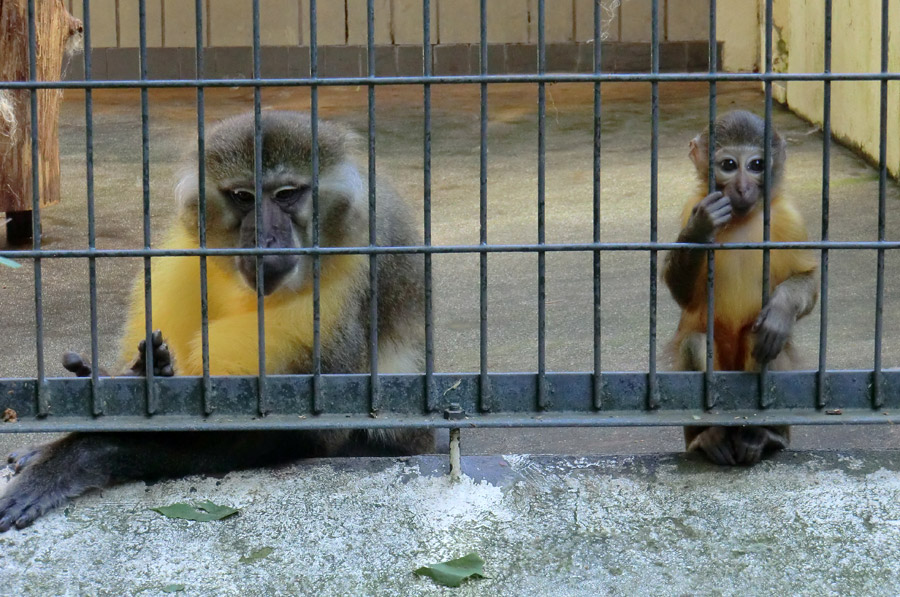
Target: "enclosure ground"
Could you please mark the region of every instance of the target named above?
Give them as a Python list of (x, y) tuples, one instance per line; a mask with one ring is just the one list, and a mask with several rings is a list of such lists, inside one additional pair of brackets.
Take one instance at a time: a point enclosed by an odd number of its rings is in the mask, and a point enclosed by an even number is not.
[[(481, 456), (464, 458), (465, 478), (451, 482), (443, 458), (312, 461), (274, 470), (232, 473), (222, 478), (192, 478), (149, 485), (134, 483), (86, 496), (40, 520), (32, 529), (0, 535), (0, 560), (3, 570), (3, 595), (162, 595), (163, 586), (184, 585), (184, 595), (408, 595), (587, 596), (606, 595), (896, 595), (900, 549), (900, 457), (895, 453), (787, 453), (751, 469), (726, 470), (678, 456), (580, 457)], [(467, 581), (460, 589), (445, 589), (412, 574), (420, 566), (459, 557), (474, 550), (485, 560), (485, 579)], [(213, 523), (165, 519), (149, 507), (207, 500), (241, 509), (237, 516)], [(240, 560), (269, 547), (271, 554), (249, 563)]]

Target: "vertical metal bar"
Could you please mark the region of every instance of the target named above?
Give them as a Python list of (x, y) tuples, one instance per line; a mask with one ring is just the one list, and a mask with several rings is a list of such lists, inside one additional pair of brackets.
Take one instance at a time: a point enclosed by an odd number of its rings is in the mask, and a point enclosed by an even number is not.
[[(538, 261), (538, 409), (545, 409), (548, 405), (548, 393), (546, 377), (546, 255), (542, 250), (537, 253)], [(538, 87), (538, 167), (537, 171), (538, 187), (537, 221), (538, 229), (538, 245), (545, 245), (545, 199), (546, 175), (545, 171), (546, 149), (546, 92), (544, 82), (539, 82)], [(545, 23), (545, 0), (538, 0), (538, 74), (544, 74), (546, 67)]]
[[(602, 359), (602, 346), (601, 337), (602, 329), (601, 306), (601, 250), (593, 250), (593, 368), (593, 404), (595, 409), (602, 409), (603, 402)], [(593, 203), (592, 207), (593, 227), (593, 243), (601, 243), (601, 161), (602, 136), (601, 127), (601, 84), (595, 81), (594, 86), (593, 126)], [(602, 68), (601, 57), (602, 23), (601, 2), (594, 2), (594, 34), (593, 73), (599, 74)]]
[[(254, 167), (255, 223), (256, 248), (262, 247), (263, 221), (262, 210), (263, 138), (261, 120), (261, 88), (259, 84), (260, 74), (260, 9), (259, 0), (252, 1), (253, 20), (252, 27), (254, 92), (253, 96), (254, 120)], [(269, 410), (266, 393), (265, 316), (264, 267), (264, 256), (260, 253), (256, 257), (256, 274), (258, 341), (258, 370), (257, 403), (259, 416), (265, 416)]]
[[(876, 310), (874, 349), (872, 406), (877, 409), (883, 405), (882, 370), (882, 347), (883, 325), (885, 252), (884, 248), (878, 248), (877, 253)], [(885, 241), (886, 213), (887, 155), (888, 80), (882, 79), (880, 87), (879, 171), (878, 220), (878, 241)], [(891, 1), (882, 0), (881, 21), (881, 73), (888, 73), (889, 35), (888, 8)]]
[[(370, 370), (370, 411), (375, 414), (380, 408), (378, 373), (378, 284), (377, 255), (373, 252), (369, 257), (369, 348)], [(376, 213), (376, 133), (375, 108), (375, 86), (371, 84), (368, 87), (368, 183), (369, 205), (369, 245), (373, 247), (377, 244)], [(367, 72), (369, 77), (375, 77), (374, 24), (374, 0), (367, 0)]]
[[(828, 293), (829, 253), (827, 248), (823, 248), (821, 252), (820, 303), (820, 324), (816, 408), (823, 409), (827, 402), (827, 379), (826, 375), (828, 310)], [(821, 240), (827, 242), (829, 238), (830, 186), (831, 112), (831, 82), (827, 80), (823, 82), (823, 144)], [(831, 73), (832, 45), (832, 0), (824, 0), (824, 73)]]
[[(202, 368), (202, 408), (205, 415), (211, 414), (214, 409), (212, 388), (210, 376), (208, 316), (208, 275), (206, 255), (200, 255), (201, 333)], [(204, 88), (197, 86), (197, 144), (198, 166), (198, 231), (200, 248), (206, 248), (207, 238), (205, 168), (205, 101)], [(195, 56), (196, 77), (199, 81), (204, 75), (203, 18), (202, 0), (195, 0)]]
[[(96, 261), (95, 257), (88, 258), (89, 274), (91, 345), (91, 411), (94, 416), (103, 415), (104, 405), (99, 390), (99, 350)], [(85, 88), (85, 113), (86, 131), (85, 144), (88, 233), (89, 249), (93, 251), (96, 247), (94, 180), (93, 121), (92, 89)], [(92, 80), (92, 61), (90, 0), (83, 0), (84, 71), (86, 80)]]
[[(772, 146), (773, 134), (772, 111), (773, 107), (772, 86), (772, 81), (768, 79), (764, 81), (765, 99), (764, 156), (765, 167), (764, 176), (763, 211), (763, 242), (769, 242), (771, 235), (771, 205), (772, 175)], [(765, 17), (765, 74), (771, 74), (773, 65), (773, 0), (766, 0)], [(766, 408), (771, 405), (770, 389), (768, 385), (768, 364), (761, 364), (759, 376), (759, 402), (760, 408)], [(763, 248), (762, 293), (762, 303), (764, 307), (768, 302), (770, 294), (770, 252), (769, 248)]]
[[(650, 410), (659, 407), (659, 393), (657, 375), (657, 312), (658, 254), (656, 250), (650, 250), (649, 343), (648, 372), (648, 392), (646, 398), (646, 408)], [(650, 243), (658, 243), (658, 164), (659, 142), (659, 83), (654, 80), (651, 84), (651, 132), (650, 195)], [(659, 0), (653, 0), (651, 14), (651, 72), (656, 75), (659, 71)]]
[[(715, 250), (707, 250), (707, 314), (706, 347), (704, 378), (704, 408), (708, 410), (715, 406), (717, 399), (714, 368), (715, 358), (715, 337), (714, 333), (715, 311)], [(717, 84), (715, 80), (711, 80), (709, 84), (708, 149), (708, 193), (716, 191), (715, 162), (717, 106)], [(709, 73), (714, 76), (718, 71), (717, 35), (716, 25), (717, 15), (717, 9), (716, 0), (709, 0), (709, 44), (708, 53)]]
[[(488, 372), (488, 352), (487, 348), (488, 336), (487, 253), (483, 251), (480, 255), (479, 283), (480, 291), (480, 322), (479, 339), (480, 357), (479, 380), (479, 408), (482, 413), (491, 410), (491, 390)], [(487, 145), (488, 103), (488, 85), (483, 79), (480, 85), (480, 177), (479, 242), (482, 247), (487, 246), (487, 183), (488, 149)], [(486, 0), (480, 0), (480, 76), (486, 76), (488, 72), (487, 15)]]
[[(321, 283), (321, 257), (317, 252), (313, 257), (313, 412), (318, 414), (322, 411), (321, 398), (322, 389), (321, 342), (321, 307), (320, 303)], [(318, 247), (320, 242), (319, 205), (319, 170), (318, 125), (318, 86), (313, 84), (310, 88), (311, 108), (310, 106), (312, 152), (311, 157), (312, 179), (313, 230), (313, 247)], [(314, 79), (318, 76), (317, 19), (317, 0), (310, 0), (310, 77)]]
[[(145, 348), (145, 391), (146, 413), (152, 416), (157, 410), (157, 396), (154, 380), (154, 358), (152, 340), (152, 297), (151, 258), (145, 255), (144, 263)], [(143, 204), (143, 241), (144, 249), (151, 249), (150, 187), (149, 182), (150, 173), (149, 166), (149, 106), (148, 89), (145, 87), (140, 90), (142, 137), (142, 182)], [(147, 80), (147, 67), (146, 12), (145, 0), (139, 0), (139, 28), (140, 80)]]
[[(428, 252), (424, 256), (425, 329), (425, 395), (426, 411), (431, 412), (435, 409), (434, 382), (433, 378), (434, 368), (434, 342), (432, 268), (432, 255)], [(423, 142), (423, 164), (424, 244), (428, 247), (432, 245), (431, 184), (431, 85), (426, 82), (423, 86), (424, 121)], [(426, 78), (431, 76), (431, 59), (430, 0), (423, 0), (423, 74)]]
[[(42, 279), (42, 263), (40, 257), (35, 257), (34, 262), (34, 278), (37, 384), (36, 389), (36, 403), (38, 417), (46, 416), (49, 412), (49, 400), (45, 374), (43, 336)], [(38, 111), (38, 93), (36, 89), (30, 89), (30, 117), (32, 193), (32, 222), (33, 250), (37, 251), (41, 249), (40, 176), (39, 128)], [(35, 0), (28, 0), (28, 41), (29, 81), (37, 81), (37, 41), (35, 7)]]

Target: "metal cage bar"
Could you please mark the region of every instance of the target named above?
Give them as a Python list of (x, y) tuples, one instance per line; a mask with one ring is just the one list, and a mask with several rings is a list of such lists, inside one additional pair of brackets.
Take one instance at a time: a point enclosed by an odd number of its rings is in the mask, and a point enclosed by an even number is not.
[[(37, 385), (35, 396), (37, 407), (37, 416), (46, 416), (49, 412), (49, 399), (45, 374), (43, 331), (43, 300), (42, 265), (39, 254), (34, 261), (35, 336), (36, 350)], [(30, 90), (30, 118), (32, 209), (32, 244), (34, 251), (40, 253), (42, 237), (40, 198), (39, 123), (37, 90)], [(37, 80), (37, 44), (35, 0), (28, 0), (28, 51), (29, 81)]]
[[(207, 256), (200, 256), (201, 342), (203, 405), (203, 415), (210, 415), (215, 408), (210, 375), (209, 350), (209, 324)], [(207, 213), (205, 167), (205, 89), (197, 88), (197, 115), (198, 197), (198, 232), (200, 248), (207, 248)], [(204, 69), (203, 30), (203, 15), (202, 0), (195, 0), (195, 65), (197, 78), (203, 77)]]
[[(321, 400), (322, 384), (321, 324), (321, 256), (314, 253), (313, 259), (313, 410), (316, 414), (322, 411)], [(311, 86), (310, 94), (311, 165), (312, 175), (311, 185), (312, 211), (312, 243), (314, 248), (318, 248), (320, 241), (320, 218), (319, 177), (320, 171), (318, 133), (318, 121), (319, 107), (318, 86)], [(317, 4), (316, 0), (310, 0), (310, 77), (315, 78), (318, 73), (318, 41)]]
[[(424, 385), (426, 412), (431, 412), (436, 409), (434, 389), (434, 338), (432, 256), (429, 252), (423, 256), (424, 262), (425, 338), (425, 385)], [(431, 86), (427, 82), (423, 87), (423, 242), (426, 247), (432, 247), (432, 206), (431, 153), (432, 149), (431, 94)], [(423, 76), (427, 79), (431, 74), (431, 5), (430, 0), (423, 0), (422, 6), (423, 24)]]
[[(152, 338), (152, 272), (150, 256), (145, 256), (143, 265), (144, 285), (145, 348), (144, 352), (145, 372), (145, 398), (146, 412), (148, 416), (156, 413), (158, 408), (158, 398), (155, 383), (154, 366), (154, 354)], [(152, 247), (151, 223), (150, 164), (149, 134), (149, 96), (147, 87), (140, 90), (141, 128), (142, 195), (143, 199), (143, 244), (145, 249)], [(140, 79), (145, 82), (148, 77), (146, 19), (146, 0), (139, 0), (139, 37)]]
[[(885, 251), (880, 247), (877, 252), (874, 354), (872, 382), (872, 408), (880, 408), (884, 402), (882, 383), (883, 376), (882, 365), (882, 349), (885, 273)], [(878, 203), (878, 241), (885, 241), (886, 215), (887, 154), (888, 81), (882, 81), (880, 85), (880, 101), (879, 114), (880, 118), (879, 139), (879, 180)], [(886, 73), (888, 69), (889, 39), (889, 0), (882, 0), (881, 12), (880, 67), (881, 73)]]
[[(657, 328), (658, 254), (657, 250), (650, 250), (649, 256), (650, 276), (649, 282), (648, 363), (648, 391), (646, 399), (646, 408), (651, 411), (659, 406), (657, 371)], [(659, 82), (651, 82), (651, 148), (650, 171), (650, 243), (658, 242), (658, 165), (659, 143)], [(658, 73), (660, 68), (659, 55), (660, 34), (659, 27), (659, 0), (653, 0), (651, 4), (651, 73)]]
[[(537, 300), (538, 321), (537, 342), (538, 395), (537, 408), (542, 411), (549, 406), (546, 373), (546, 253), (538, 249), (537, 256), (538, 261), (537, 282), (538, 295)], [(546, 175), (546, 94), (545, 83), (541, 82), (538, 85), (538, 153), (537, 176), (537, 242), (539, 247), (545, 243)], [(545, 14), (545, 0), (538, 0), (538, 47), (537, 66), (539, 74), (544, 74), (546, 67)]]
[[(265, 323), (264, 254), (259, 252), (256, 256), (256, 289), (258, 353), (257, 402), (257, 411), (260, 416), (266, 415), (269, 410), (267, 386)], [(261, 86), (257, 85), (253, 87), (254, 139), (254, 197), (255, 219), (255, 246), (259, 248), (264, 246), (262, 236), (262, 187), (263, 165), (263, 147)], [(259, 0), (252, 0), (252, 25), (253, 39), (252, 50), (254, 79), (260, 80), (260, 9)]]
[[(100, 382), (99, 371), (98, 305), (96, 259), (92, 257), (88, 259), (88, 278), (90, 299), (91, 369), (91, 412), (95, 417), (103, 414), (104, 406), (97, 391)], [(93, 99), (92, 90), (85, 89), (85, 120), (86, 124), (85, 139), (86, 184), (88, 231), (88, 245), (91, 250), (96, 248), (93, 135)], [(84, 71), (86, 80), (90, 80), (92, 75), (90, 0), (83, 0)]]
[[(592, 204), (593, 232), (592, 239), (595, 244), (601, 244), (601, 164), (602, 142), (602, 109), (601, 82), (595, 82), (593, 86), (593, 121)], [(603, 408), (602, 361), (602, 346), (601, 342), (602, 326), (601, 251), (593, 251), (593, 384), (592, 388), (594, 408), (598, 410)], [(598, 76), (602, 69), (602, 28), (601, 7), (599, 2), (595, 2), (593, 10), (594, 41), (593, 48), (593, 73)]]
[[(765, 126), (764, 131), (764, 162), (763, 215), (763, 242), (769, 242), (771, 234), (771, 210), (773, 177), (772, 172), (774, 166), (772, 148), (774, 127), (772, 121), (773, 100), (772, 81), (764, 81)], [(766, 0), (765, 7), (765, 73), (771, 73), (773, 68), (773, 0)], [(772, 402), (768, 384), (769, 367), (768, 363), (763, 363), (760, 368), (759, 397), (759, 405), (761, 409), (768, 408)], [(762, 273), (762, 300), (761, 305), (767, 305), (770, 295), (770, 252), (769, 248), (763, 248)]]
[[(479, 191), (479, 241), (481, 249), (479, 265), (479, 365), (480, 375), (478, 412), (489, 412), (492, 406), (491, 399), (492, 393), (488, 371), (488, 305), (487, 282), (488, 275), (487, 242), (488, 189), (487, 185), (488, 151), (487, 137), (488, 123), (488, 85), (483, 81), (480, 86), (480, 132)], [(482, 77), (486, 77), (488, 72), (487, 13), (487, 0), (480, 0), (479, 6), (480, 52), (479, 68)]]
[[(381, 408), (380, 384), (378, 377), (378, 272), (377, 253), (370, 253), (369, 258), (369, 339), (370, 396), (370, 413), (377, 413)], [(368, 229), (369, 247), (377, 246), (377, 194), (376, 161), (376, 97), (374, 85), (369, 85), (367, 90), (368, 118), (368, 196), (369, 200), (368, 213)], [(367, 0), (367, 72), (370, 77), (375, 77), (375, 46), (374, 42), (375, 26), (374, 0)]]
[[(827, 248), (822, 248), (820, 255), (820, 322), (816, 408), (823, 409), (828, 402), (827, 371), (828, 306), (829, 270), (829, 254)], [(823, 81), (823, 118), (822, 195), (821, 240), (827, 242), (830, 236), (829, 224), (830, 206), (830, 162), (831, 140), (831, 81)], [(832, 56), (832, 0), (824, 0), (824, 65), (823, 72), (830, 73)]]
[[(715, 282), (714, 278), (715, 264), (715, 250), (709, 249), (707, 253), (707, 278), (706, 282), (707, 300), (707, 320), (703, 399), (703, 405), (705, 409), (712, 409), (716, 404), (717, 399), (714, 351), (715, 343), (714, 325), (709, 324), (715, 321)], [(707, 188), (709, 193), (713, 193), (716, 189), (715, 166), (715, 158), (717, 107), (717, 79), (713, 78), (709, 82), (708, 131), (708, 173)], [(708, 50), (709, 74), (716, 75), (718, 68), (718, 53), (716, 28), (717, 10), (716, 0), (709, 0), (709, 46)]]

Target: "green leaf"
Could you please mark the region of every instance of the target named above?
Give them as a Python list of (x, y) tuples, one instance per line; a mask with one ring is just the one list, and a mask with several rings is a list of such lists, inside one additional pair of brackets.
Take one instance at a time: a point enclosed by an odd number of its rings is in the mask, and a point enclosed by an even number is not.
[(172, 593), (181, 592), (185, 590), (185, 585), (179, 584), (171, 584), (161, 588), (162, 592), (167, 593)]
[(266, 546), (268, 547), (263, 547), (250, 553), (249, 555), (240, 558), (240, 563), (246, 564), (254, 562), (261, 559), (265, 558), (274, 552), (274, 548)]
[(0, 265), (4, 265), (11, 268), (20, 268), (22, 265), (8, 258), (0, 257)]
[(181, 519), (205, 522), (224, 519), (239, 512), (239, 510), (230, 507), (217, 505), (208, 500), (199, 503), (195, 506), (183, 503), (176, 503), (169, 506), (164, 506), (150, 509), (170, 518)]
[(420, 567), (413, 572), (418, 575), (430, 577), (439, 584), (450, 587), (459, 587), (463, 580), (474, 577), (484, 578), (483, 568), (484, 562), (475, 551), (460, 558), (448, 561)]

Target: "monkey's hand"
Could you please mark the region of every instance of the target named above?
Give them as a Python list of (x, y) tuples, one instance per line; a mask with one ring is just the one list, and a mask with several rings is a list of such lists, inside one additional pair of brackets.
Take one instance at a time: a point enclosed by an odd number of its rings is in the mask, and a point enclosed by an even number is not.
[[(166, 377), (174, 375), (173, 362), (172, 356), (160, 330), (155, 330), (151, 336), (151, 344), (153, 352), (153, 368), (155, 376), (159, 376)], [(133, 363), (123, 374), (126, 376), (144, 376), (146, 369), (146, 356), (147, 350), (146, 339), (139, 341), (138, 348), (138, 355)]]
[(696, 242), (713, 242), (716, 232), (731, 221), (732, 213), (731, 199), (721, 192), (717, 191), (708, 195), (695, 206), (685, 229), (687, 238)]
[[(73, 373), (78, 377), (90, 377), (92, 374), (92, 369), (90, 364), (90, 360), (87, 356), (74, 352), (70, 351), (63, 354), (62, 363), (65, 369)], [(98, 372), (100, 376), (110, 376), (103, 367), (98, 367)]]
[(81, 441), (75, 435), (53, 444), (48, 444), (12, 453), (8, 459), (16, 474), (6, 487), (0, 501), (0, 533), (15, 527), (20, 529), (30, 525), (37, 518), (49, 510), (58, 506), (67, 499), (83, 493), (86, 489), (108, 485), (110, 477), (102, 465), (98, 466), (92, 461), (91, 452), (98, 453), (101, 446), (91, 446), (92, 440)]
[(775, 359), (780, 353), (791, 336), (792, 329), (797, 317), (788, 309), (781, 307), (776, 301), (771, 301), (762, 309), (751, 330), (756, 336), (755, 342), (752, 353), (753, 358), (760, 364), (765, 364)]

